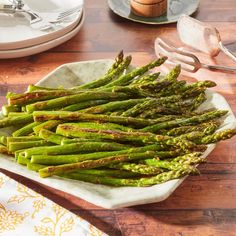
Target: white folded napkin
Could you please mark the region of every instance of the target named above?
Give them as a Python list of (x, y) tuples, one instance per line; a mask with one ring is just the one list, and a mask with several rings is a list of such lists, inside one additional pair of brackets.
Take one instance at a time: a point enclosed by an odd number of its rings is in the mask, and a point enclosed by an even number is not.
[(25, 235), (36, 236), (74, 236), (78, 235), (83, 236), (105, 236), (105, 234), (86, 221), (65, 209), (27, 187), (15, 181), (2, 173), (0, 173), (0, 235), (7, 236), (20, 236)]

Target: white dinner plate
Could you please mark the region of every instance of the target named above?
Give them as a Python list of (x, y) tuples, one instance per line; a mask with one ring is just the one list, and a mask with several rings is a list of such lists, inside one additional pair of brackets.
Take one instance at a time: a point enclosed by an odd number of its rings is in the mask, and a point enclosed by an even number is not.
[[(1, 154), (0, 157), (0, 168), (5, 169), (14, 173), (21, 175), (38, 182), (81, 198), (96, 205), (106, 208), (111, 209), (141, 204), (144, 204), (163, 201), (172, 194), (175, 189), (180, 185), (185, 178), (173, 180), (160, 184), (148, 187), (112, 187), (99, 184), (94, 184), (75, 180), (65, 179), (58, 177), (40, 178), (38, 173), (29, 170), (25, 167), (14, 162), (14, 158)], [(73, 63), (65, 64), (56, 69), (39, 82), (37, 85), (57, 88), (60, 86), (67, 88), (95, 80), (104, 74), (114, 61), (112, 60), (98, 60), (94, 61), (77, 62)], [(207, 101), (200, 106), (205, 109), (215, 108), (229, 111), (228, 115), (225, 118), (219, 130), (236, 128), (236, 119), (229, 105), (223, 96), (213, 91), (207, 90)], [(215, 144), (210, 144), (202, 156), (206, 157), (215, 148)]]
[[(18, 13), (13, 15), (7, 14), (0, 14), (0, 50), (10, 50), (23, 48), (41, 44), (48, 41), (55, 39), (64, 35), (71, 31), (79, 22), (81, 18), (82, 14), (82, 10), (81, 10), (67, 18), (66, 20), (52, 28), (44, 31), (38, 30), (39, 26), (35, 27), (37, 23), (30, 26), (29, 20), (27, 19), (27, 15)], [(64, 0), (44, 0), (42, 5), (41, 1), (30, 0), (26, 0), (25, 3), (36, 13), (43, 17), (43, 19), (52, 13), (57, 12), (61, 12), (79, 5), (83, 6), (83, 0), (68, 0), (65, 5)]]
[(62, 36), (52, 40), (36, 45), (29, 47), (11, 50), (6, 50), (8, 51), (3, 50), (2, 52), (0, 49), (0, 59), (18, 58), (35, 54), (48, 50), (61, 44), (67, 41), (73, 37), (78, 33), (82, 26), (84, 21), (84, 12), (82, 12), (82, 15), (79, 23), (69, 32)]

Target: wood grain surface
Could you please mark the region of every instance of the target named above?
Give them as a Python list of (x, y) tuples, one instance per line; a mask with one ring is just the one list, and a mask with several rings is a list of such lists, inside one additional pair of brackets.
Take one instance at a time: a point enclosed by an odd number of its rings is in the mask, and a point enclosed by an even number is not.
[[(216, 149), (209, 155), (208, 162), (199, 166), (202, 175), (188, 177), (178, 189), (166, 200), (162, 202), (114, 210), (108, 210), (100, 208), (80, 199), (63, 192), (44, 186), (25, 178), (2, 170), (6, 174), (82, 217), (109, 235), (140, 236), (178, 236), (219, 236), (236, 236), (236, 138), (217, 144)], [(23, 92), (28, 84), (37, 82), (44, 76), (61, 64), (71, 62), (94, 59), (113, 58), (119, 50), (124, 49), (125, 53), (131, 53), (133, 57), (133, 64), (138, 65), (144, 64), (155, 57), (154, 48), (154, 41), (157, 36), (168, 39), (177, 45), (181, 45), (176, 32), (176, 24), (157, 26), (144, 25), (128, 21), (113, 14), (109, 9), (106, 0), (85, 0), (85, 23), (80, 32), (71, 40), (46, 52), (28, 57), (8, 60), (0, 60), (0, 105), (4, 104), (6, 91)], [(198, 19), (217, 27), (221, 34), (222, 40), (230, 49), (236, 53), (236, 0), (202, 0), (199, 9), (194, 16)], [(213, 80), (219, 85), (214, 89), (224, 95), (236, 114), (236, 74), (229, 74), (210, 72), (203, 69), (196, 73), (190, 75), (183, 72), (183, 78), (191, 81), (208, 79)], [(234, 62), (222, 53), (214, 60), (200, 53), (196, 53), (203, 62), (233, 66), (236, 66)], [(163, 71), (168, 70), (164, 66)]]

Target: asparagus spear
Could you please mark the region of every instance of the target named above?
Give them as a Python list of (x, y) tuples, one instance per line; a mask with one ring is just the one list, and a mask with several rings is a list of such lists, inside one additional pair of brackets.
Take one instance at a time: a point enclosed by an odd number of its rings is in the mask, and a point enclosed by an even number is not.
[(20, 142), (35, 141), (42, 140), (42, 139), (36, 136), (22, 136), (18, 137), (7, 137), (7, 144), (9, 144), (11, 142)]
[(144, 76), (140, 78), (138, 78), (133, 81), (132, 81), (130, 85), (133, 86), (140, 85), (156, 81), (160, 74), (160, 72), (156, 73), (150, 74)]
[(129, 178), (141, 176), (139, 174), (127, 171), (118, 170), (108, 169), (84, 169), (86, 170), (81, 170), (73, 172), (73, 173), (82, 174), (86, 174), (96, 176), (112, 177), (121, 178)]
[(105, 113), (106, 115), (115, 116), (121, 116), (124, 111), (125, 110), (116, 110), (118, 111), (111, 112), (107, 112)]
[(186, 92), (184, 91), (190, 90), (196, 88), (200, 88), (207, 89), (205, 88), (215, 87), (216, 85), (216, 83), (212, 81), (207, 80), (205, 81), (198, 81), (194, 83), (188, 84), (183, 87), (182, 86), (181, 92)]
[[(146, 132), (126, 132), (115, 130), (104, 130), (88, 128), (81, 128), (80, 123), (64, 123), (66, 124), (62, 124), (57, 127), (56, 133), (67, 137), (79, 137), (91, 139), (96, 138), (108, 140), (123, 141), (133, 141), (141, 143), (156, 143), (162, 145), (169, 145), (180, 146), (183, 150), (188, 149), (193, 147), (194, 145), (188, 141), (183, 138), (186, 138), (182, 136), (181, 138), (158, 135)], [(194, 133), (194, 137), (196, 136)]]
[[(89, 169), (87, 170), (81, 170), (73, 172), (73, 173), (80, 174), (86, 174), (92, 176), (104, 176), (122, 178), (129, 178), (141, 176), (139, 174), (126, 171), (117, 170), (107, 169)], [(46, 165), (37, 164), (27, 163), (27, 169), (35, 171), (37, 171), (37, 172), (41, 169), (46, 167)]]
[(178, 136), (183, 134), (192, 132), (197, 131), (203, 132), (203, 133), (207, 135), (212, 134), (216, 131), (216, 129), (220, 126), (221, 122), (217, 121), (210, 121), (198, 125), (188, 126), (183, 126), (171, 129), (172, 130), (167, 130), (162, 132), (162, 134), (165, 134), (169, 136)]
[(55, 91), (39, 91), (26, 93), (14, 95), (11, 96), (8, 100), (9, 105), (17, 105), (22, 106), (33, 103), (38, 101), (42, 101), (64, 96), (82, 93), (83, 91), (80, 92), (78, 91), (75, 92), (70, 90), (57, 90)]
[(180, 91), (182, 87), (186, 84), (186, 81), (174, 81), (173, 83), (169, 85), (166, 89), (160, 91), (158, 94), (159, 97), (163, 97), (172, 95), (176, 95), (180, 93), (179, 91)]
[(122, 62), (123, 62), (124, 58), (123, 50), (121, 50), (118, 54), (115, 59), (115, 61), (112, 65), (111, 68), (107, 71), (107, 75), (108, 74), (118, 67)]
[(121, 163), (113, 164), (109, 165), (110, 168), (114, 168), (115, 169), (131, 171), (131, 172), (138, 173), (144, 175), (155, 175), (160, 173), (164, 171), (163, 170), (159, 168), (142, 164), (130, 163), (123, 162), (125, 163)]
[(39, 170), (39, 173), (41, 177), (49, 177), (49, 176), (61, 174), (76, 171), (74, 170), (85, 169), (90, 169), (105, 166), (111, 164), (116, 163), (133, 160), (143, 159), (153, 157), (155, 156), (155, 152), (149, 151), (148, 152), (142, 153), (134, 153), (126, 154), (111, 156), (95, 160), (89, 160), (77, 163), (67, 164), (55, 166), (50, 166)]
[(99, 142), (97, 141), (101, 142), (103, 140), (97, 139), (93, 139), (79, 138), (75, 138), (71, 139), (66, 139), (68, 140), (62, 139), (62, 140), (60, 144), (61, 145), (76, 143), (83, 142)]
[(0, 153), (4, 154), (8, 154), (9, 152), (6, 146), (5, 146), (1, 144), (0, 145)]
[(92, 127), (84, 127), (86, 128), (81, 127), (81, 123), (66, 123), (58, 126), (56, 132), (57, 134), (68, 137), (75, 137), (91, 139), (96, 139), (94, 138), (110, 140), (123, 141), (134, 141), (144, 143), (152, 143), (157, 141), (154, 134), (142, 132), (126, 132), (112, 129), (95, 129)]
[(17, 163), (22, 165), (26, 165), (31, 162), (30, 161), (30, 160), (26, 158), (21, 155), (19, 155), (17, 159)]
[(138, 117), (142, 118), (146, 118), (151, 119), (157, 115), (157, 114), (162, 115), (181, 115), (186, 113), (188, 109), (188, 107), (184, 107), (185, 104), (182, 105), (184, 106), (178, 106), (177, 103), (175, 108), (173, 103), (173, 107), (161, 106), (156, 107), (158, 108), (153, 108), (149, 110), (144, 110)]
[(33, 122), (33, 115), (31, 114), (28, 114), (24, 115), (16, 117), (11, 117), (9, 118), (7, 117), (0, 120), (0, 128), (11, 126), (27, 124), (28, 123)]
[(98, 90), (100, 91), (109, 92), (111, 91), (115, 93), (124, 93), (128, 95), (133, 98), (140, 98), (151, 97), (155, 96), (154, 94), (147, 91), (142, 90), (137, 87), (133, 86), (112, 86), (114, 87), (106, 88), (102, 88)]
[(20, 112), (21, 111), (21, 107), (16, 105), (5, 105), (3, 106), (2, 107), (2, 112), (4, 116), (6, 116), (10, 113), (8, 112)]
[(182, 98), (186, 99), (187, 98), (195, 97), (202, 93), (204, 93), (206, 89), (201, 87), (200, 88), (198, 87), (195, 87), (191, 88), (181, 93), (182, 94)]
[(9, 112), (8, 114), (8, 118), (13, 118), (18, 116), (27, 115), (27, 112)]
[(94, 160), (111, 156), (133, 153), (139, 153), (149, 151), (155, 151), (156, 155), (156, 157), (161, 158), (169, 158), (178, 156), (181, 152), (180, 150), (170, 151), (158, 151), (160, 150), (160, 146), (156, 145), (148, 145), (143, 147), (124, 149), (126, 150), (114, 151), (101, 152), (91, 153), (81, 154), (59, 155), (41, 155), (43, 154), (36, 155), (32, 155), (31, 159), (31, 163), (39, 164), (52, 165), (56, 165), (73, 163), (80, 162), (88, 160)]
[(50, 131), (45, 129), (41, 129), (39, 132), (39, 134), (38, 134), (40, 138), (44, 139), (45, 141), (53, 143), (58, 144), (60, 145), (63, 140), (71, 140), (67, 138), (63, 136), (62, 136)]
[(86, 89), (92, 89), (100, 87), (105, 85), (112, 81), (122, 73), (129, 65), (133, 57), (129, 56), (127, 57), (126, 57), (122, 63), (120, 63), (118, 67), (110, 71), (102, 77), (96, 80), (89, 83), (83, 84), (85, 85), (78, 86), (75, 88)]
[[(125, 126), (113, 123), (103, 123), (85, 122), (79, 122), (75, 123), (71, 123), (74, 124), (78, 127), (85, 129), (94, 129), (98, 131), (103, 130), (112, 130), (128, 132), (134, 132), (138, 131), (138, 130)], [(96, 138), (98, 138), (97, 136)]]
[(13, 95), (17, 93), (11, 92), (8, 91), (6, 95), (6, 98), (8, 98)]
[(118, 100), (126, 99), (131, 96), (123, 93), (103, 92), (97, 92), (89, 91), (79, 94), (71, 95), (52, 99), (50, 100), (38, 102), (31, 104), (27, 105), (26, 108), (27, 112), (30, 113), (37, 110), (41, 110), (56, 109), (64, 107), (73, 104), (90, 100), (101, 100), (105, 99)]
[(105, 87), (106, 87), (121, 86), (129, 84), (131, 80), (133, 80), (136, 76), (144, 74), (144, 73), (153, 68), (157, 66), (159, 66), (164, 63), (167, 58), (165, 57), (163, 57), (146, 65), (140, 68), (138, 68), (134, 70), (129, 73), (122, 76), (116, 80), (111, 82), (104, 86)]
[(104, 151), (110, 151), (121, 150), (130, 148), (130, 146), (116, 143), (108, 142), (89, 142), (85, 143), (81, 142), (83, 143), (78, 143), (63, 145), (50, 146), (40, 147), (35, 147), (27, 149), (26, 150), (22, 152), (27, 158), (29, 158), (33, 155), (39, 155), (37, 154), (44, 155), (70, 154), (77, 153), (84, 153)]
[(25, 164), (27, 165), (27, 169), (30, 170), (38, 172), (39, 170), (44, 168), (47, 166), (38, 164), (33, 164), (29, 162), (30, 163)]
[(204, 93), (200, 93), (194, 100), (194, 102), (190, 109), (192, 111), (197, 109), (202, 103), (206, 101), (206, 97), (205, 92)]
[(92, 121), (103, 122), (107, 122), (126, 125), (131, 126), (142, 127), (155, 124), (159, 122), (157, 118), (157, 120), (158, 121), (154, 120), (135, 118), (129, 117), (116, 116), (112, 116), (97, 114), (90, 114), (77, 112), (59, 111), (35, 111), (33, 114), (35, 122), (36, 121), (59, 120), (64, 121)]
[(138, 115), (144, 111), (144, 110), (148, 110), (154, 107), (156, 107), (163, 104), (172, 102), (179, 101), (181, 98), (181, 96), (179, 96), (173, 95), (175, 96), (166, 97), (155, 99), (147, 99), (141, 103), (139, 103), (133, 107), (129, 109), (122, 113), (122, 116), (130, 117), (128, 116), (134, 117)]
[(36, 147), (48, 146), (52, 144), (44, 140), (37, 140), (39, 141), (35, 141), (19, 142), (9, 142), (8, 146), (8, 150), (11, 152), (15, 152), (15, 151), (29, 148)]
[(181, 65), (177, 65), (172, 69), (171, 70), (162, 80), (167, 81), (173, 81), (173, 82), (177, 81), (177, 79), (181, 72)]
[(155, 176), (147, 178), (133, 179), (122, 179), (107, 177), (95, 176), (97, 177), (84, 174), (74, 173), (63, 174), (62, 177), (80, 180), (97, 184), (102, 184), (116, 186), (125, 186), (140, 187), (144, 187), (162, 183), (173, 179), (177, 179), (190, 174), (194, 174), (196, 173), (196, 169), (191, 167), (188, 168), (190, 169), (181, 169), (172, 171), (164, 172)]
[(78, 111), (82, 109), (84, 109), (95, 106), (107, 103), (110, 101), (108, 100), (90, 100), (92, 101), (87, 101), (74, 104), (67, 106), (61, 109), (64, 111)]
[(147, 100), (147, 99), (143, 98), (145, 99), (131, 99), (122, 101), (118, 101), (110, 102), (105, 104), (92, 107), (79, 111), (82, 112), (96, 114), (100, 114), (112, 111), (114, 111), (122, 109), (127, 109), (134, 106), (135, 105), (141, 102), (143, 102)]
[(5, 147), (7, 144), (7, 137), (6, 136), (2, 136), (1, 134), (0, 139), (0, 144), (3, 144)]
[(151, 91), (157, 93), (162, 90), (162, 89), (167, 87), (173, 83), (177, 81), (178, 80), (176, 80), (179, 75), (181, 71), (181, 69), (180, 65), (178, 65), (172, 69), (166, 76), (159, 81), (158, 80), (151, 82), (153, 83), (147, 82), (148, 83), (143, 83), (139, 85), (140, 89)]
[[(189, 167), (189, 165), (181, 164), (177, 162), (172, 162), (161, 160), (163, 161), (160, 161), (156, 162), (155, 166), (156, 168), (160, 168), (168, 170), (177, 170), (186, 168), (187, 170)], [(149, 160), (151, 159), (146, 159)], [(154, 165), (153, 166), (154, 168)]]
[(64, 87), (55, 88), (51, 88), (40, 86), (30, 84), (27, 89), (27, 92), (42, 91), (47, 90), (45, 91), (49, 91), (62, 90), (63, 88)]
[(171, 120), (176, 118), (176, 116), (171, 115), (160, 117), (154, 120), (142, 119), (138, 118), (115, 116), (102, 115), (86, 114), (78, 112), (53, 111), (38, 111), (33, 113), (35, 121), (41, 121), (52, 120), (57, 119), (55, 120), (72, 121), (91, 121), (106, 122), (110, 122), (118, 124), (130, 125), (138, 127), (141, 127), (150, 125), (162, 122)]
[(202, 154), (200, 153), (191, 153), (183, 156), (179, 156), (175, 158), (170, 161), (166, 160), (159, 160), (154, 158), (152, 159), (147, 159), (142, 161), (144, 164), (155, 167), (160, 168), (171, 170), (177, 170), (183, 168), (187, 168), (190, 166), (188, 165), (196, 164), (200, 163), (204, 161), (204, 158), (198, 156)]
[(34, 133), (37, 135), (38, 135), (41, 129), (45, 129), (50, 130), (55, 129), (53, 128), (58, 127), (56, 126), (60, 124), (63, 122), (56, 120), (47, 120), (49, 121), (42, 122), (33, 128)]
[(151, 83), (145, 83), (137, 85), (138, 89), (144, 92), (142, 93), (145, 94), (145, 93), (151, 97), (161, 97), (158, 93), (163, 90), (167, 88), (173, 83), (172, 81), (164, 80), (158, 80)]
[(187, 125), (203, 123), (203, 122), (211, 120), (217, 118), (221, 117), (227, 114), (228, 111), (224, 110), (218, 110), (216, 111), (212, 111), (198, 116), (194, 116), (189, 118), (178, 119), (171, 121), (164, 122), (150, 126), (146, 127), (142, 129), (143, 131), (154, 132), (154, 133), (162, 129), (171, 128), (183, 125)]
[(184, 155), (176, 157), (173, 159), (172, 160), (173, 162), (177, 162), (181, 164), (191, 165), (193, 164), (197, 164), (201, 162), (204, 162), (205, 160), (205, 158), (201, 157), (202, 153), (200, 152), (194, 152), (192, 153), (191, 153)]
[(25, 136), (32, 133), (33, 132), (33, 128), (41, 124), (41, 122), (34, 122), (30, 123), (28, 125), (24, 126), (21, 128), (13, 132), (12, 135), (14, 137)]
[(203, 132), (197, 131), (192, 131), (194, 132), (186, 133), (176, 137), (177, 138), (183, 139), (182, 138), (190, 141), (194, 141), (199, 139), (203, 137), (205, 134)]
[(205, 136), (196, 141), (196, 143), (201, 144), (205, 144), (214, 143), (218, 142), (222, 140), (228, 139), (232, 137), (236, 134), (236, 130), (234, 129), (225, 129), (227, 130), (223, 130), (213, 134)]
[(14, 152), (15, 160), (17, 163), (19, 158), (20, 157), (24, 158), (22, 157), (26, 158), (23, 152), (27, 149), (23, 150), (18, 150)]

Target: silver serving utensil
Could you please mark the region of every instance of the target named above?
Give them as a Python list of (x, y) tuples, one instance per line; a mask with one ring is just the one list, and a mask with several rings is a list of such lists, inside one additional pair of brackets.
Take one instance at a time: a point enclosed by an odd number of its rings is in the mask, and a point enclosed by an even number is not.
[(236, 62), (236, 56), (229, 50), (222, 43), (219, 31), (215, 28), (209, 25), (204, 22), (199, 21), (189, 16), (185, 15), (184, 15), (179, 18), (177, 25), (177, 28), (179, 36), (182, 42), (191, 47), (204, 52), (208, 54), (213, 57), (218, 55), (220, 51), (224, 52), (227, 56), (229, 56), (232, 60)]
[(168, 43), (164, 42), (162, 39), (158, 38), (155, 41), (155, 49), (156, 55), (161, 56), (167, 56), (168, 58), (168, 62), (171, 64), (181, 64), (182, 69), (186, 71), (194, 73), (195, 72), (202, 68), (208, 69), (212, 71), (232, 72), (236, 72), (236, 68), (224, 66), (210, 65), (205, 64), (201, 62), (200, 61), (194, 54), (188, 52), (181, 49), (176, 48)]
[(25, 13), (29, 15), (30, 17), (30, 24), (33, 24), (42, 20), (42, 18), (37, 14), (28, 8), (27, 9), (22, 1), (23, 0), (13, 0), (11, 4), (0, 3), (0, 13), (10, 14), (21, 13)]

